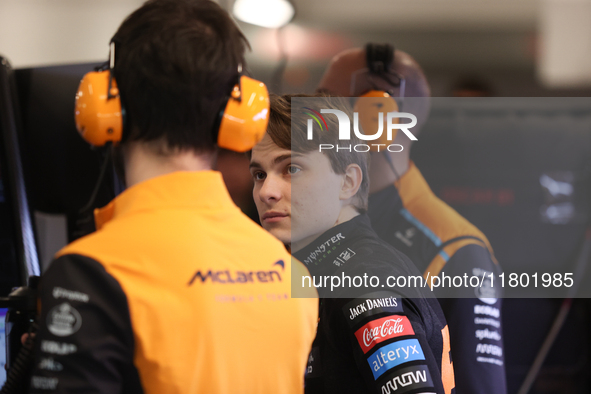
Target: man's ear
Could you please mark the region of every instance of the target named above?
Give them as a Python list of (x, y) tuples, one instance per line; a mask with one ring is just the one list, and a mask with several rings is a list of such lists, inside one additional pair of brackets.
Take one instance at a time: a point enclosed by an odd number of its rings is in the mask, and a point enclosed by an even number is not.
[(358, 164), (351, 164), (347, 166), (347, 167), (343, 176), (343, 181), (341, 189), (340, 196), (339, 196), (341, 200), (347, 200), (355, 196), (359, 189), (362, 182), (363, 176), (361, 169)]

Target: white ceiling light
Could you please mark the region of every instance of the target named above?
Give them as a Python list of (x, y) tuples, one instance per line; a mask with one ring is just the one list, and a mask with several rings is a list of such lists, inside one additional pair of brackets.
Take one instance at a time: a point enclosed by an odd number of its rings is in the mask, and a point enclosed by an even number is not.
[(538, 75), (546, 86), (554, 88), (580, 88), (586, 86), (591, 86), (591, 24), (589, 18), (591, 14), (591, 0), (543, 0), (540, 4), (540, 57), (537, 63)]
[(233, 9), (233, 13), (237, 19), (245, 22), (264, 27), (271, 28), (278, 28), (283, 26), (290, 22), (294, 16), (295, 12), (293, 5), (288, 0), (236, 0)]

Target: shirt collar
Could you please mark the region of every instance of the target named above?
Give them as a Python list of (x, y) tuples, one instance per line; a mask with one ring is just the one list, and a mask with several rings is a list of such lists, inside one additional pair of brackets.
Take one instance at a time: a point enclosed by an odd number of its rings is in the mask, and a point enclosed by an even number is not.
[(356, 241), (373, 233), (369, 219), (366, 214), (361, 214), (348, 221), (335, 226), (325, 232), (308, 245), (297, 252), (293, 254), (295, 258), (304, 263), (308, 268), (311, 273), (316, 274), (320, 272), (332, 271), (337, 269), (346, 265), (348, 260), (356, 252), (349, 250), (350, 246)]
[(142, 211), (171, 208), (206, 209), (238, 209), (233, 202), (227, 190), (220, 172), (214, 171), (179, 171), (146, 180), (127, 189), (104, 207), (94, 211), (96, 228), (100, 229), (108, 222), (117, 218)]

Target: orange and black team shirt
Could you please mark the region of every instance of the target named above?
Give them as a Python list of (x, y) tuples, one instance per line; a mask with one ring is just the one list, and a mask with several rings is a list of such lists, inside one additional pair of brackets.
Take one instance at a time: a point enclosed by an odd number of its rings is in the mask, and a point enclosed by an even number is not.
[(373, 227), (380, 237), (409, 257), (425, 277), (454, 277), (467, 275), (487, 278), (478, 288), (448, 285), (434, 289), (449, 325), (452, 353), (456, 374), (456, 385), (458, 393), (502, 394), (507, 392), (504, 362), (501, 318), (502, 294), (490, 285), (490, 275), (497, 276), (502, 272), (485, 235), (436, 196), (431, 190), (417, 167), (412, 162), (408, 171), (394, 184), (370, 196), (368, 213)]
[(31, 382), (31, 393), (302, 393), (303, 375), (317, 324), (317, 299), (291, 299), (290, 294), (291, 274), (308, 273), (301, 263), (293, 261), (281, 243), (249, 219), (232, 202), (218, 172), (177, 172), (148, 180), (126, 190), (97, 215), (98, 231), (68, 246), (60, 252), (43, 277), (40, 290), (41, 310), (35, 365)]
[[(441, 309), (435, 298), (425, 298), (422, 288), (389, 288), (374, 281), (369, 285), (362, 284), (354, 278), (377, 277), (383, 285), (389, 276), (420, 277), (420, 273), (408, 258), (380, 239), (371, 227), (368, 215), (361, 215), (334, 227), (293, 255), (307, 266), (318, 287), (320, 298), (319, 323), (306, 373), (305, 393), (309, 394), (322, 393), (375, 393), (384, 394), (415, 393), (435, 393), (446, 394), (455, 393), (454, 369), (450, 354), (449, 332)], [(322, 279), (328, 277), (353, 278), (353, 286), (348, 284), (336, 291)]]

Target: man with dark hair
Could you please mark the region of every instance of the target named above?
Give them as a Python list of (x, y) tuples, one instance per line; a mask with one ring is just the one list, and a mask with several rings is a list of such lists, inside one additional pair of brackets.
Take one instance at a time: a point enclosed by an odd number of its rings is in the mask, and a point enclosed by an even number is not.
[[(321, 297), (318, 330), (309, 359), (306, 377), (305, 393), (376, 393), (423, 392), (453, 394), (454, 382), (453, 365), (449, 357), (449, 337), (446, 324), (437, 300), (426, 297), (422, 288), (387, 285), (388, 278), (421, 278), (420, 274), (407, 258), (378, 238), (371, 228), (366, 212), (368, 191), (367, 176), (368, 154), (345, 148), (325, 151), (319, 148), (338, 143), (339, 125), (335, 112), (352, 115), (344, 100), (338, 98), (314, 97), (272, 96), (271, 113), (267, 135), (252, 149), (250, 169), (255, 184), (253, 195), (263, 227), (291, 248), (293, 256), (307, 265), (311, 275), (292, 284), (294, 292), (316, 285)], [(350, 146), (361, 145), (361, 140), (351, 134)], [(371, 284), (358, 284), (358, 279), (369, 278)], [(318, 127), (314, 130), (312, 119), (317, 120)], [(342, 286), (334, 282), (342, 278)]]
[[(218, 114), (224, 107), (232, 88), (238, 81), (239, 73), (238, 68), (244, 64), (244, 53), (248, 45), (247, 40), (235, 24), (217, 4), (211, 1), (173, 0), (149, 1), (149, 2), (129, 16), (122, 24), (113, 37), (116, 48), (114, 75), (121, 90), (122, 103), (127, 111), (126, 117), (130, 132), (129, 139), (144, 141), (166, 141), (166, 146), (174, 151), (191, 149), (200, 152), (213, 152), (216, 148), (214, 135)], [(197, 129), (213, 131), (196, 133)]]
[[(395, 153), (387, 152), (373, 153), (370, 174), (369, 216), (373, 227), (380, 237), (409, 257), (425, 277), (474, 275), (479, 277), (499, 274), (501, 270), (485, 235), (450, 207), (434, 195), (419, 170), (410, 159), (410, 152), (413, 141), (399, 132), (393, 143), (403, 146), (403, 150)], [(506, 392), (506, 386), (501, 321), (501, 295), (485, 283), (477, 289), (462, 287), (435, 290), (450, 328), (451, 346), (455, 370), (457, 393), (480, 393), (501, 394)], [(359, 96), (370, 90), (385, 90), (395, 97), (402, 96), (403, 111), (412, 113), (418, 118), (418, 125), (411, 130), (416, 137), (429, 114), (430, 87), (420, 65), (408, 54), (390, 47), (392, 61), (379, 72), (358, 72), (369, 68), (371, 44), (366, 47), (346, 50), (333, 58), (319, 85), (319, 89), (340, 96)], [(405, 85), (393, 83), (403, 80)]]
[(293, 262), (283, 245), (246, 217), (231, 201), (220, 174), (211, 170), (215, 160), (219, 118), (230, 94), (245, 87), (238, 85), (246, 40), (228, 16), (217, 4), (207, 0), (150, 0), (122, 23), (113, 40), (115, 47), (114, 75), (127, 119), (121, 144), (127, 189), (104, 208), (95, 213), (98, 231), (76, 241), (59, 252), (42, 279), (40, 294), (40, 330), (37, 335), (35, 368), (30, 385), (32, 393), (298, 393), (303, 391), (303, 375), (317, 320), (317, 300), (290, 298), (290, 276), (308, 273), (301, 263)]

